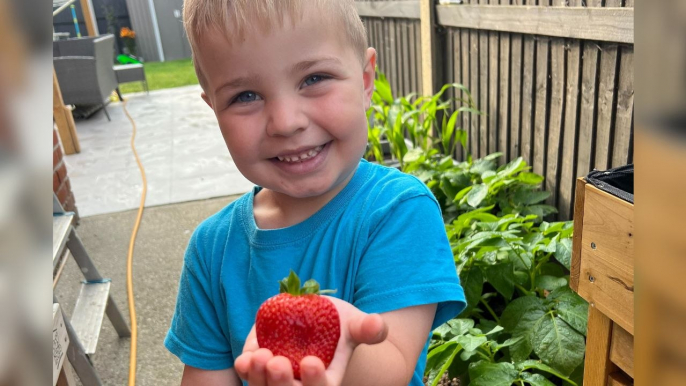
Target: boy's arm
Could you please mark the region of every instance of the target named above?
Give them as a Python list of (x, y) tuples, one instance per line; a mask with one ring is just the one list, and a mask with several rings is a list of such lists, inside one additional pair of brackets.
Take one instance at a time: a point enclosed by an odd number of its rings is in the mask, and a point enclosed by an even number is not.
[(386, 340), (381, 343), (373, 345), (359, 345), (354, 351), (350, 361), (344, 378), (343, 385), (409, 385), (420, 354), (429, 335), (436, 311), (436, 304), (420, 305), (381, 314), (388, 327), (388, 335)]
[(233, 368), (216, 371), (209, 371), (200, 369), (186, 365), (184, 369), (181, 386), (241, 386), (242, 384), (235, 371)]

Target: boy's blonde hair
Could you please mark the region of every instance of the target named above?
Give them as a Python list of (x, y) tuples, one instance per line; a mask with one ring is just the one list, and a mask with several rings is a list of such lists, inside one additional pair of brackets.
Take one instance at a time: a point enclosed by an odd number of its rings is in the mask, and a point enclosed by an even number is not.
[(231, 42), (241, 39), (254, 27), (263, 32), (268, 33), (273, 25), (282, 26), (286, 17), (294, 24), (302, 17), (304, 4), (315, 6), (323, 17), (327, 18), (345, 28), (345, 33), (355, 52), (363, 63), (365, 56), (365, 52), (368, 46), (365, 28), (358, 14), (354, 4), (354, 0), (185, 0), (183, 8), (183, 19), (193, 55), (196, 72), (202, 86), (206, 84), (197, 62), (198, 43), (204, 33), (211, 29), (223, 31)]

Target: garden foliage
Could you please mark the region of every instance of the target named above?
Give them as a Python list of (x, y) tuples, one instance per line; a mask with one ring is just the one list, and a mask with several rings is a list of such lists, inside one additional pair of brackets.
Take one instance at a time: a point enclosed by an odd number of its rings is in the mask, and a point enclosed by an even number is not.
[[(369, 110), (369, 158), (384, 163), (383, 141), (388, 141), (391, 157), (403, 171), (415, 175), (430, 188), (441, 204), (447, 233), (454, 254), (455, 266), (465, 292), (467, 307), (459, 316), (434, 330), (430, 345), (426, 369), (427, 383), (435, 386), (446, 372), (450, 378), (459, 377), (464, 386), (499, 385), (581, 385), (588, 304), (568, 287), (573, 227), (571, 222), (546, 222), (543, 218), (556, 212), (555, 208), (544, 203), (551, 194), (540, 189), (544, 177), (531, 172), (525, 160), (517, 158), (506, 164), (501, 163), (502, 154), (496, 153), (480, 159), (467, 156), (466, 161), (458, 162), (451, 156), (458, 145), (466, 149), (467, 133), (457, 126), (460, 114), (481, 114), (475, 107), (467, 89), (458, 84), (447, 84), (434, 96), (409, 96), (395, 98), (384, 74), (378, 74), (372, 106)], [(450, 89), (463, 91), (465, 99), (447, 98)]]

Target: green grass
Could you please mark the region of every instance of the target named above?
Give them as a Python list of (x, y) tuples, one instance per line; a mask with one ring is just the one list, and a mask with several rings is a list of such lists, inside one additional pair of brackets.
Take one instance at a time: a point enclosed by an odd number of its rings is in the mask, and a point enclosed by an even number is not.
[[(148, 86), (150, 91), (184, 86), (198, 84), (198, 82), (191, 59), (183, 59), (173, 61), (144, 63), (144, 68), (146, 75)], [(123, 94), (144, 91), (143, 82), (132, 82), (120, 85), (120, 90)]]

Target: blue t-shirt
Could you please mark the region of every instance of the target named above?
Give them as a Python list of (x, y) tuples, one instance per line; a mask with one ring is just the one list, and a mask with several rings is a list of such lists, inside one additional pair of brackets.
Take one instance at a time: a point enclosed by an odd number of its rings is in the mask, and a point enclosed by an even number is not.
[[(187, 365), (206, 370), (218, 370), (232, 367), (235, 358), (241, 354), (245, 340), (253, 325), (259, 305), (279, 292), (278, 281), (287, 276), (292, 268), (303, 281), (312, 278), (318, 281), (323, 289), (336, 289), (335, 297), (341, 298), (367, 313), (382, 313), (418, 305), (438, 303), (432, 329), (459, 314), (465, 305), (464, 294), (459, 282), (438, 204), (429, 189), (417, 179), (394, 169), (381, 166), (362, 160), (352, 179), (329, 203), (305, 221), (287, 228), (268, 230), (257, 229), (253, 214), (253, 199), (261, 188), (257, 187), (205, 221), (195, 231), (186, 250), (175, 313), (165, 343), (166, 347)], [(427, 342), (417, 363), (411, 385), (421, 385), (429, 340), (427, 336)]]

